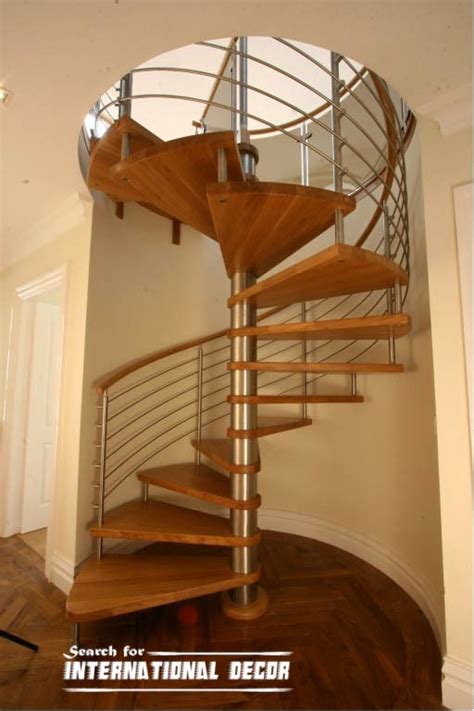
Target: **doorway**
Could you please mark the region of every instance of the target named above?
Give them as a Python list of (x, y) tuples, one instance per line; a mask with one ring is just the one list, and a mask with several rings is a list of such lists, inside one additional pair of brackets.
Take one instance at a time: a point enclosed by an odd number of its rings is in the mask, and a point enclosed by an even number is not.
[(65, 265), (17, 288), (18, 300), (13, 311), (9, 350), (9, 369), (6, 402), (8, 429), (6, 520), (4, 535), (20, 534), (26, 543), (45, 559), (45, 574), (49, 577), (53, 550), (54, 498), (63, 337), (64, 310), (67, 271)]

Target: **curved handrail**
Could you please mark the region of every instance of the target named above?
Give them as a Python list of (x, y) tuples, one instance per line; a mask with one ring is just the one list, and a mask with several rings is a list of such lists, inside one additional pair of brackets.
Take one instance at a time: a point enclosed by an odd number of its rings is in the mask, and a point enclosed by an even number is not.
[[(377, 75), (370, 71), (369, 74), (374, 84), (381, 103), (384, 114), (386, 127), (389, 138), (387, 145), (388, 154), (387, 161), (388, 164), (385, 170), (385, 179), (383, 183), (383, 190), (380, 202), (384, 203), (390, 194), (395, 174), (395, 169), (397, 164), (398, 152), (394, 146), (397, 136), (395, 128), (395, 111), (386, 89)], [(382, 205), (378, 204), (368, 224), (355, 244), (357, 247), (361, 247), (366, 241), (378, 222), (382, 214), (383, 210)]]
[[(192, 340), (182, 342), (173, 346), (158, 350), (150, 353), (142, 357), (130, 361), (96, 380), (93, 385), (98, 394), (102, 394), (109, 388), (114, 385), (127, 376), (140, 369), (174, 354), (211, 342), (227, 335), (229, 329), (224, 329)], [(281, 311), (287, 307), (276, 307), (266, 311), (258, 317), (258, 320), (263, 320)]]

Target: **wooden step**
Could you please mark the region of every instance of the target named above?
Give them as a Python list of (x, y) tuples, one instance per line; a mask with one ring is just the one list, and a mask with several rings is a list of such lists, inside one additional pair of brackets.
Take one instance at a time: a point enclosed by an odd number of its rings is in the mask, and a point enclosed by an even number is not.
[(407, 334), (412, 326), (410, 316), (402, 314), (370, 316), (365, 317), (324, 320), (302, 323), (275, 324), (263, 326), (232, 329), (228, 332), (229, 337), (246, 336), (254, 336), (259, 340), (266, 341), (281, 340), (285, 341), (300, 340), (356, 340), (387, 339), (392, 336), (398, 338)]
[(214, 503), (223, 506), (235, 509), (254, 509), (260, 506), (260, 495), (246, 501), (240, 501), (232, 498), (231, 493), (230, 481), (228, 477), (202, 464), (198, 465), (194, 463), (182, 463), (153, 468), (138, 473), (138, 479), (153, 485)]
[(162, 541), (208, 545), (233, 546), (250, 546), (255, 545), (259, 542), (260, 534), (246, 538), (232, 535), (229, 519), (153, 500), (147, 502), (134, 501), (124, 504), (106, 513), (104, 522), (102, 526), (92, 525), (89, 530), (94, 537), (131, 539), (135, 540)]
[(403, 364), (372, 363), (357, 363), (359, 362), (345, 363), (321, 362), (315, 363), (264, 361), (260, 362), (236, 362), (228, 363), (227, 370), (242, 370), (261, 371), (284, 372), (331, 373), (339, 374), (364, 373), (402, 373), (404, 369)]
[(233, 464), (232, 459), (232, 441), (228, 439), (202, 439), (199, 445), (196, 439), (192, 441), (192, 445), (197, 449), (205, 456), (218, 465), (230, 472), (243, 474), (246, 473), (257, 473), (261, 468), (259, 460), (256, 464), (248, 465), (241, 465)]
[(209, 185), (207, 189), (209, 204), (228, 275), (238, 272), (250, 272), (259, 277), (334, 224), (336, 208), (347, 214), (356, 207), (355, 199), (332, 191), (292, 184), (263, 182), (241, 183), (228, 182)]
[(257, 428), (248, 430), (237, 430), (231, 427), (227, 431), (228, 437), (238, 439), (253, 439), (262, 437), (312, 425), (312, 420), (308, 418), (304, 419), (297, 417), (258, 417)]
[(328, 248), (231, 297), (227, 303), (231, 306), (247, 299), (259, 308), (275, 306), (284, 306), (295, 303), (336, 296), (382, 289), (399, 284), (407, 284), (409, 278), (399, 265), (373, 252), (343, 244), (336, 244)]
[(266, 395), (244, 396), (228, 395), (226, 401), (232, 404), (258, 404), (262, 405), (269, 404), (300, 404), (305, 403), (309, 404), (340, 403), (360, 403), (364, 402), (364, 396), (342, 395), (344, 396), (335, 395)]
[(206, 195), (206, 185), (217, 180), (217, 155), (220, 148), (226, 153), (228, 175), (231, 180), (244, 181), (239, 154), (233, 132), (212, 133), (176, 139), (156, 147), (145, 149), (113, 167), (110, 173), (117, 179), (127, 182), (141, 197), (142, 201), (153, 205), (194, 228), (215, 239), (216, 235)]
[(110, 169), (121, 160), (121, 147), (123, 134), (127, 132), (130, 136), (130, 154), (133, 155), (144, 149), (165, 144), (162, 140), (129, 117), (123, 117), (114, 123), (101, 138), (94, 143), (90, 156), (87, 182), (89, 189), (103, 191), (112, 199), (118, 202), (134, 201), (139, 202), (143, 201), (142, 195), (130, 185), (118, 179), (110, 174)]
[(66, 604), (67, 617), (73, 622), (82, 622), (117, 616), (203, 595), (227, 590), (258, 581), (260, 571), (246, 575), (231, 571), (228, 553), (210, 549), (208, 553), (198, 546), (195, 554), (188, 550), (181, 552), (180, 547), (173, 546), (173, 551), (165, 550), (159, 553), (142, 552), (127, 556), (121, 555), (105, 555), (98, 561), (94, 556), (85, 561), (75, 579)]

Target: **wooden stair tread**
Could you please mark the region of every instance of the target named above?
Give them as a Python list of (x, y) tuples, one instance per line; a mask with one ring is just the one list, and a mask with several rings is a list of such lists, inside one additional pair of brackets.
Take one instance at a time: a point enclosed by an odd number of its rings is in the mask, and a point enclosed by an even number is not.
[(122, 136), (125, 132), (130, 134), (130, 151), (131, 155), (147, 148), (164, 144), (162, 140), (129, 117), (122, 117), (112, 125), (102, 137), (94, 143), (90, 156), (87, 183), (90, 189), (102, 191), (117, 202), (142, 201), (142, 197), (133, 187), (110, 174), (110, 168), (121, 160), (121, 150)]
[(186, 137), (166, 142), (159, 146), (148, 148), (115, 165), (111, 171), (114, 177), (127, 182), (141, 197), (141, 201), (153, 205), (194, 228), (215, 239), (216, 235), (206, 195), (206, 185), (217, 180), (217, 153), (220, 148), (226, 150), (228, 177), (235, 181), (244, 181), (240, 158), (233, 132), (227, 131)]
[(357, 362), (347, 363), (321, 362), (315, 363), (264, 361), (260, 362), (234, 362), (228, 363), (227, 369), (232, 370), (243, 370), (262, 371), (285, 372), (331, 373), (398, 373), (403, 372), (403, 365), (397, 363), (393, 364), (387, 363), (359, 363)]
[(312, 425), (312, 420), (308, 418), (303, 419), (299, 417), (278, 417), (264, 416), (258, 418), (256, 429), (246, 430), (236, 430), (231, 427), (227, 430), (228, 437), (241, 439), (250, 438), (258, 438), (299, 428)]
[(333, 225), (337, 208), (346, 214), (352, 211), (357, 204), (353, 198), (331, 191), (306, 186), (265, 182), (227, 182), (208, 185), (207, 195), (217, 237), (221, 247), (226, 268), (229, 276), (237, 272), (249, 272), (260, 276)]
[(228, 395), (227, 402), (236, 404), (241, 403), (259, 404), (263, 405), (268, 404), (285, 404), (318, 403), (322, 404), (327, 403), (360, 403), (364, 402), (364, 396), (344, 395), (264, 395), (244, 396)]
[(96, 537), (132, 539), (136, 540), (180, 542), (207, 545), (235, 546), (254, 545), (259, 541), (260, 534), (246, 538), (232, 535), (229, 519), (157, 501), (150, 500), (145, 503), (140, 500), (126, 503), (106, 513), (102, 527), (94, 524), (90, 528), (91, 534)]
[(209, 555), (199, 549), (195, 555), (177, 550), (172, 554), (150, 553), (145, 552), (132, 555), (105, 555), (98, 561), (94, 556), (85, 561), (75, 579), (66, 604), (67, 615), (70, 620), (79, 622), (104, 618), (142, 610), (211, 593), (227, 590), (259, 580), (259, 571), (246, 575), (232, 572), (227, 552)]
[(244, 336), (254, 336), (261, 340), (354, 340), (387, 339), (392, 336), (398, 338), (407, 334), (411, 327), (411, 319), (407, 314), (401, 313), (392, 315), (381, 315), (353, 318), (333, 319), (302, 323), (275, 324), (262, 326), (233, 329), (229, 330), (229, 337)]
[(208, 467), (204, 464), (182, 463), (153, 468), (138, 473), (138, 479), (153, 485), (201, 499), (223, 506), (238, 509), (250, 509), (257, 508), (260, 504), (260, 495), (246, 501), (240, 501), (232, 498), (230, 482), (228, 477)]
[(260, 460), (256, 464), (246, 465), (237, 465), (232, 463), (232, 440), (218, 438), (216, 439), (204, 439), (198, 444), (197, 440), (193, 440), (192, 444), (195, 449), (199, 449), (202, 454), (218, 465), (230, 472), (239, 473), (257, 473), (260, 469)]
[(394, 262), (373, 252), (344, 244), (335, 244), (233, 296), (228, 301), (229, 307), (247, 299), (259, 308), (275, 306), (284, 306), (299, 302), (310, 301), (323, 298), (382, 289), (393, 286), (397, 283), (407, 284), (408, 280), (407, 274)]

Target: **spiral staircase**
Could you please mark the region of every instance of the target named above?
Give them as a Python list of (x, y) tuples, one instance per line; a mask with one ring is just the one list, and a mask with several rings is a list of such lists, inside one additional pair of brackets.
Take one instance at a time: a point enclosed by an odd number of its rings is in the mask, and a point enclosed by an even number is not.
[[(410, 332), (410, 316), (402, 311), (409, 273), (395, 257), (387, 199), (403, 159), (402, 144), (387, 91), (378, 94), (387, 125), (386, 168), (374, 170), (370, 180), (382, 189), (377, 198), (375, 215), (361, 237), (351, 244), (344, 238), (343, 219), (357, 208), (360, 193), (371, 189), (369, 180), (351, 194), (343, 186), (341, 175), (335, 175), (334, 190), (300, 184), (260, 181), (257, 176), (258, 153), (247, 131), (213, 131), (164, 142), (123, 110), (104, 135), (92, 142), (87, 184), (117, 202), (120, 216), (123, 204), (132, 201), (175, 222), (189, 225), (218, 243), (230, 284), (230, 328), (147, 356), (104, 377), (96, 386), (99, 394), (97, 459), (94, 479), (97, 519), (89, 528), (98, 552), (82, 564), (67, 601), (68, 618), (76, 624), (220, 592), (224, 614), (235, 619), (255, 619), (266, 612), (269, 598), (259, 584), (258, 546), (261, 536), (256, 519), (261, 500), (257, 487), (257, 474), (261, 467), (258, 439), (312, 425), (306, 407), (318, 403), (356, 405), (364, 401), (357, 391), (357, 373), (403, 373), (403, 366), (395, 360), (395, 340)], [(359, 360), (368, 348), (346, 358), (318, 359), (312, 346), (349, 343), (353, 346), (365, 341), (389, 343), (387, 362)], [(386, 305), (381, 313), (340, 314), (328, 319), (322, 305), (364, 294), (375, 297), (374, 305)], [(142, 543), (161, 543), (158, 552), (145, 549), (128, 556), (103, 551), (104, 539), (123, 539)], [(105, 500), (133, 476), (141, 483), (142, 496), (105, 509)], [(325, 375), (351, 378), (349, 393), (320, 393), (313, 384)], [(174, 445), (195, 454), (184, 461), (153, 464), (155, 458)], [(383, 222), (382, 251), (362, 247), (372, 230)], [(345, 140), (336, 134), (337, 121), (332, 122), (336, 174)], [(185, 507), (159, 500), (162, 490), (187, 496)], [(318, 236), (334, 227), (336, 242), (318, 250)], [(224, 433), (203, 436), (203, 430), (222, 420), (228, 425)], [(275, 392), (269, 385), (287, 377), (300, 384)], [(292, 255), (311, 242), (312, 256), (291, 261)], [(233, 45), (235, 54), (245, 58), (245, 45)], [(230, 378), (230, 384), (215, 388), (218, 378)], [(268, 344), (276, 344), (279, 349), (268, 356)], [(269, 417), (264, 413), (267, 406), (278, 413)], [(298, 414), (287, 414), (290, 406), (298, 406)], [(203, 502), (213, 513), (198, 508)], [(337, 63), (330, 68), (334, 79)], [(380, 90), (382, 80), (373, 79)]]

